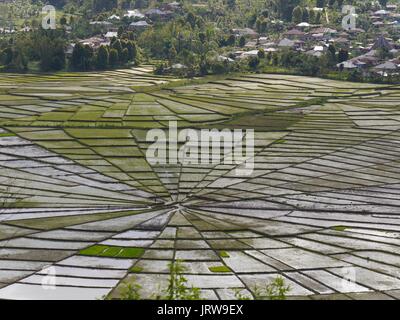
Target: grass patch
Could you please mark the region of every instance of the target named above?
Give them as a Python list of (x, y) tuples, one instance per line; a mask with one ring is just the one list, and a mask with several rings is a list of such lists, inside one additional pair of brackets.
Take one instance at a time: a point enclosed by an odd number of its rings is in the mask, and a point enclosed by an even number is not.
[(137, 258), (143, 255), (143, 254), (145, 250), (142, 248), (124, 248), (118, 255), (119, 257), (128, 258)]
[(144, 252), (144, 248), (132, 248), (113, 246), (99, 245), (95, 245), (88, 248), (84, 249), (79, 252), (80, 255), (91, 256), (107, 257), (128, 258), (137, 258), (141, 256)]
[(225, 266), (212, 266), (214, 267), (209, 267), (209, 270), (212, 272), (216, 273), (225, 272), (223, 273), (227, 272), (231, 272), (231, 269), (229, 267)]
[(13, 133), (10, 133), (6, 132), (4, 133), (0, 133), (0, 137), (6, 137), (17, 136)]
[(330, 229), (337, 231), (342, 231), (340, 232), (346, 231), (347, 227), (343, 226), (335, 226)]
[(273, 143), (276, 144), (283, 144), (287, 142), (287, 141), (283, 139), (278, 139), (280, 140), (277, 140)]
[(81, 255), (94, 256), (95, 256), (99, 255), (106, 250), (107, 246), (98, 245), (94, 245), (94, 246), (84, 249), (79, 252)]
[(130, 271), (128, 272), (135, 273), (139, 273), (143, 271), (143, 268), (138, 266), (134, 266), (128, 270)]
[(218, 253), (221, 258), (230, 258), (230, 255), (225, 251), (219, 251), (219, 253)]

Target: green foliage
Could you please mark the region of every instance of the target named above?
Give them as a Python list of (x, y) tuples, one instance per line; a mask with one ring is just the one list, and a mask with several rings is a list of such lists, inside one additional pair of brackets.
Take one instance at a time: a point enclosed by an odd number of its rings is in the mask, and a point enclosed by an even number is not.
[(40, 69), (45, 72), (50, 71), (57, 71), (62, 70), (66, 67), (65, 46), (65, 42), (60, 35), (62, 34), (56, 31), (50, 30), (43, 30), (40, 34), (35, 35), (35, 45), (40, 61)]
[(218, 273), (232, 272), (230, 268), (224, 265), (222, 266), (217, 266), (209, 267), (209, 269), (211, 272)]
[(235, 298), (238, 300), (251, 300), (251, 297), (249, 295), (245, 295), (241, 292), (244, 290), (240, 289), (236, 289), (235, 292)]
[(258, 66), (260, 63), (260, 59), (257, 55), (257, 57), (249, 57), (248, 64), (249, 68), (252, 70), (256, 70)]
[(137, 258), (142, 256), (144, 252), (144, 248), (138, 248), (120, 247), (116, 246), (98, 245), (94, 245), (85, 249), (84, 249), (79, 252), (80, 255), (91, 256), (111, 257), (126, 258)]
[(241, 36), (239, 39), (239, 45), (240, 47), (244, 47), (246, 43), (246, 40), (244, 36)]
[(110, 11), (111, 10), (118, 7), (118, 1), (116, 0), (93, 0), (93, 7), (92, 7), (94, 12)]
[(16, 135), (14, 133), (6, 132), (2, 132), (4, 133), (0, 133), (0, 137), (11, 137)]
[(293, 23), (298, 24), (302, 22), (303, 20), (303, 10), (300, 6), (296, 6), (293, 10), (292, 15), (292, 19)]
[(331, 228), (336, 231), (340, 231), (342, 232), (346, 230), (348, 228), (344, 226), (335, 226)]
[(81, 43), (77, 43), (74, 47), (72, 55), (70, 62), (71, 67), (73, 70), (82, 71), (87, 71), (92, 69), (93, 65), (93, 52), (92, 48), (87, 45), (82, 45)]
[(134, 273), (139, 273), (143, 271), (143, 268), (138, 266), (134, 266), (128, 270), (131, 272)]
[(119, 55), (117, 50), (115, 49), (111, 49), (109, 53), (109, 62), (110, 66), (114, 67), (118, 65), (119, 61)]
[(225, 251), (219, 251), (218, 253), (220, 257), (225, 258), (230, 258), (230, 255)]
[[(156, 292), (152, 295), (152, 299), (161, 300), (201, 300), (200, 288), (190, 287), (187, 286), (187, 280), (184, 276), (185, 269), (181, 261), (178, 260), (169, 264), (169, 276), (168, 287), (162, 291)], [(138, 283), (137, 285), (135, 278), (130, 278), (129, 281), (123, 282), (120, 287), (119, 299), (124, 300), (141, 300), (142, 298), (140, 292), (142, 288)], [(138, 273), (142, 271), (142, 268), (138, 267), (131, 267), (130, 272)]]
[(130, 282), (131, 283), (123, 283), (122, 286), (119, 299), (122, 300), (141, 300), (141, 298), (140, 291), (142, 287), (139, 284)]
[(187, 280), (184, 276), (185, 267), (183, 266), (181, 261), (178, 260), (169, 264), (170, 275), (169, 277), (168, 286), (165, 292), (165, 300), (201, 300), (200, 290), (199, 288), (189, 287), (187, 285)]
[(255, 287), (253, 291), (254, 296), (255, 300), (286, 300), (287, 293), (291, 290), (290, 286), (285, 284), (285, 280), (281, 277), (280, 276), (276, 278), (269, 284), (264, 288), (261, 288)]
[(96, 65), (98, 69), (105, 69), (108, 67), (109, 63), (109, 53), (107, 47), (103, 46), (101, 46), (98, 51), (97, 56), (97, 61)]

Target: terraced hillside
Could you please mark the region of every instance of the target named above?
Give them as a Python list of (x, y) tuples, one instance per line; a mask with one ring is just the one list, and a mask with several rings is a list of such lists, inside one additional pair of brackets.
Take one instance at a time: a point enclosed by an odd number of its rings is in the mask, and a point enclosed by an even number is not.
[[(24, 75), (7, 75), (0, 78), (0, 298), (17, 299), (73, 298), (94, 299), (119, 296), (126, 283), (141, 284), (141, 297), (147, 298), (168, 285), (168, 263), (182, 259), (189, 284), (199, 288), (203, 298), (228, 299), (253, 294), (256, 286), (263, 286), (280, 274), (290, 286), (289, 297), (320, 299), (400, 299), (400, 87), (338, 82), (313, 78), (260, 74), (245, 75), (184, 86), (172, 85), (174, 79), (150, 74), (151, 67), (146, 66), (138, 69), (90, 74), (59, 74), (52, 76)], [(255, 169), (251, 176), (234, 175), (236, 165), (152, 165), (145, 157), (147, 148), (146, 133), (152, 128), (168, 128), (170, 121), (176, 121), (180, 128), (240, 128), (255, 129)], [(52, 291), (44, 287), (54, 275), (57, 287)], [(355, 282), (345, 281), (350, 276)]]

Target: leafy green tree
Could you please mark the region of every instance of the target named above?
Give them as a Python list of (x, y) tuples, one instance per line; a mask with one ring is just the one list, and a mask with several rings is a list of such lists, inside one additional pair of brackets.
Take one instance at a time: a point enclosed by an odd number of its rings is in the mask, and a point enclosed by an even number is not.
[(236, 6), (236, 0), (227, 0), (227, 5), (229, 9), (234, 9)]
[(249, 69), (256, 70), (259, 64), (260, 64), (260, 60), (258, 56), (256, 57), (250, 57), (248, 62), (248, 66), (251, 68)]
[(386, 8), (387, 4), (388, 1), (386, 0), (379, 0), (379, 4), (384, 8)]
[(310, 20), (309, 10), (307, 8), (303, 8), (303, 12), (302, 19), (303, 22), (309, 22)]
[(111, 49), (109, 53), (109, 62), (110, 66), (114, 67), (118, 65), (119, 61), (119, 55), (117, 50), (115, 49)]
[(293, 9), (292, 18), (293, 23), (298, 24), (302, 22), (303, 16), (303, 11), (301, 7), (299, 6), (297, 6)]
[(86, 45), (85, 46), (80, 43), (77, 43), (74, 47), (70, 62), (72, 69), (79, 71), (87, 71), (91, 69), (92, 67), (93, 50), (90, 46)]
[(120, 57), (120, 61), (122, 64), (126, 64), (129, 60), (129, 52), (127, 48), (124, 48), (121, 53)]
[(337, 63), (336, 52), (336, 47), (335, 49), (334, 45), (329, 45), (327, 52), (327, 55), (329, 67), (333, 66)]
[(108, 50), (106, 46), (100, 46), (97, 53), (97, 58), (96, 67), (99, 69), (105, 69), (108, 67), (109, 63), (109, 54)]
[(292, 19), (292, 15), (294, 8), (300, 4), (300, 0), (273, 0), (273, 5), (275, 10), (280, 18), (287, 21), (291, 21)]
[(122, 45), (121, 41), (118, 39), (114, 41), (111, 46), (113, 49), (117, 50), (118, 54), (121, 55), (122, 53), (123, 48)]
[(340, 63), (348, 60), (349, 56), (349, 52), (348, 51), (344, 49), (340, 49), (338, 55), (338, 62)]
[(235, 35), (231, 34), (232, 35), (229, 35), (225, 42), (226, 45), (229, 46), (233, 46), (235, 45), (235, 41), (236, 41)]
[(9, 47), (5, 49), (1, 52), (0, 59), (0, 63), (3, 65), (7, 66), (12, 63), (13, 57), (13, 50)]
[(62, 16), (60, 19), (60, 24), (63, 26), (67, 25), (67, 20), (65, 16)]
[(239, 39), (239, 45), (240, 47), (244, 47), (246, 43), (246, 40), (244, 36), (241, 36)]
[(97, 13), (99, 12), (106, 11), (110, 11), (118, 7), (118, 0), (93, 0), (93, 4), (92, 7), (93, 11)]

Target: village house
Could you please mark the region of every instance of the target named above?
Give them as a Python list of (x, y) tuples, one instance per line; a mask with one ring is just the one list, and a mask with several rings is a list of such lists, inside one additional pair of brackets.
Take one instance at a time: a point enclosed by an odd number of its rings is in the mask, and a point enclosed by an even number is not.
[(118, 32), (114, 31), (109, 31), (103, 36), (107, 39), (110, 40), (115, 37), (116, 38), (118, 38)]
[(175, 2), (168, 3), (164, 3), (160, 4), (160, 9), (166, 11), (176, 11), (182, 8), (180, 3), (175, 1)]
[(111, 15), (109, 18), (108, 16), (108, 20), (113, 21), (119, 21), (121, 19), (118, 15), (115, 14)]
[(134, 30), (140, 31), (145, 29), (151, 26), (147, 21), (143, 20), (135, 22), (133, 22), (129, 25), (129, 29)]
[(145, 12), (145, 16), (154, 21), (166, 21), (172, 18), (173, 14), (173, 12), (168, 10), (164, 11), (157, 8), (153, 8), (155, 9), (151, 9)]
[(306, 33), (297, 29), (292, 29), (288, 31), (284, 34), (285, 39), (286, 38), (292, 40), (304, 40), (306, 37)]
[(399, 70), (399, 64), (393, 61), (387, 61), (374, 67), (372, 70), (380, 75), (385, 76), (386, 76), (397, 73)]
[(285, 38), (280, 41), (279, 40), (278, 47), (285, 48), (295, 48), (296, 45), (295, 41)]
[(252, 29), (248, 28), (238, 28), (236, 29), (232, 29), (233, 34), (237, 37), (242, 37), (240, 36), (248, 37), (253, 39), (257, 39), (259, 35), (257, 32)]
[(145, 17), (145, 15), (140, 12), (140, 11), (136, 9), (134, 10), (128, 10), (126, 14), (124, 14), (124, 17), (135, 19), (144, 19)]
[(101, 37), (95, 37), (97, 36), (93, 37), (79, 41), (82, 45), (87, 45), (96, 50), (97, 49), (101, 46), (103, 45), (108, 46), (110, 43), (110, 41), (105, 38)]

